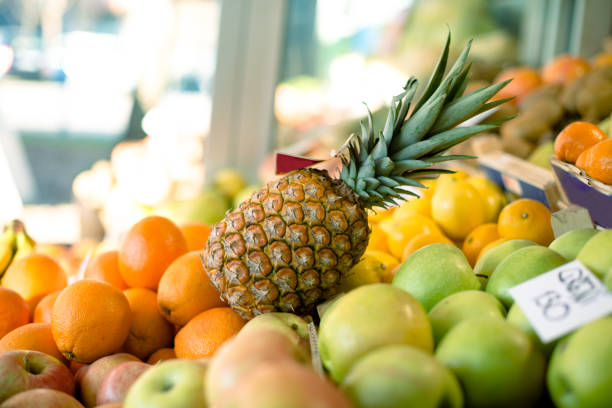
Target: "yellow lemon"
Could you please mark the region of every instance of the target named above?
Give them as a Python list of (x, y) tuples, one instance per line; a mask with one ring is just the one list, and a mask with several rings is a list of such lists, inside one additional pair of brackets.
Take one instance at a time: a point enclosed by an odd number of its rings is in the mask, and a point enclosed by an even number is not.
[(406, 260), (412, 253), (421, 248), (430, 244), (437, 243), (446, 243), (454, 245), (452, 241), (442, 234), (438, 232), (431, 233), (426, 233), (420, 234), (412, 238), (406, 245), (403, 252), (402, 257), (402, 262)]
[(405, 246), (410, 239), (417, 235), (427, 232), (439, 232), (439, 229), (431, 219), (420, 214), (415, 214), (401, 221), (389, 220), (380, 225), (387, 233), (387, 242), (391, 254), (397, 258), (401, 258)]
[(453, 239), (463, 239), (477, 226), (484, 223), (486, 219), (486, 213), (483, 201), (475, 187), (465, 180), (450, 180), (437, 185), (432, 200), (432, 217), (442, 229), (446, 235)]
[(504, 207), (499, 215), (498, 226), (498, 232), (501, 237), (511, 239), (525, 239), (533, 241), (544, 246), (548, 246), (552, 241), (554, 237), (551, 222), (551, 212), (545, 205), (537, 201), (530, 199), (519, 199)]
[(499, 239), (500, 238), (497, 229), (497, 225), (494, 223), (486, 223), (488, 224), (483, 224), (475, 228), (465, 239), (463, 243), (462, 249), (466, 257), (472, 266), (474, 266), (482, 249), (490, 243)]
[(390, 252), (387, 244), (387, 233), (378, 225), (374, 224), (370, 225), (371, 231), (368, 244), (366, 251), (373, 251)]
[(375, 208), (367, 210), (368, 218), (368, 222), (371, 224), (377, 224), (391, 216), (395, 210), (395, 207), (387, 209), (377, 207)]
[(470, 176), (466, 173), (462, 171), (459, 170), (452, 174), (444, 174), (439, 176), (436, 181), (435, 186), (436, 189), (450, 181), (467, 180)]
[(393, 276), (392, 272), (399, 264), (398, 259), (388, 253), (379, 251), (370, 251), (366, 250), (364, 256), (372, 257), (379, 261), (381, 265), (379, 272), (383, 283), (391, 283)]
[(482, 176), (473, 176), (466, 180), (475, 188), (481, 196), (486, 209), (486, 222), (496, 222), (500, 211), (507, 202), (506, 198), (502, 190), (493, 182)]
[(393, 219), (397, 221), (401, 221), (404, 219), (412, 217), (415, 214), (420, 214), (425, 216), (430, 217), (431, 213), (431, 198), (425, 194), (423, 197), (419, 198), (410, 199), (402, 203), (395, 211), (392, 216)]
[(370, 284), (383, 282), (383, 277), (389, 274), (392, 269), (388, 267), (387, 262), (383, 262), (379, 259), (380, 255), (374, 255), (365, 253), (360, 262), (350, 269), (348, 273), (344, 276), (340, 285), (340, 292), (347, 292), (357, 287)]

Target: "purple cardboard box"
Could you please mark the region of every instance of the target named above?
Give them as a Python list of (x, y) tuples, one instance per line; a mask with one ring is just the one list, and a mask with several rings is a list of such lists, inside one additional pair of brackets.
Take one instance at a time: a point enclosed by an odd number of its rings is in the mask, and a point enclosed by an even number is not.
[(574, 204), (588, 209), (593, 220), (599, 225), (606, 228), (612, 228), (612, 186), (605, 184), (586, 175), (585, 172), (571, 164), (560, 161), (555, 158), (551, 158), (550, 161), (562, 195), (563, 199), (568, 203)]

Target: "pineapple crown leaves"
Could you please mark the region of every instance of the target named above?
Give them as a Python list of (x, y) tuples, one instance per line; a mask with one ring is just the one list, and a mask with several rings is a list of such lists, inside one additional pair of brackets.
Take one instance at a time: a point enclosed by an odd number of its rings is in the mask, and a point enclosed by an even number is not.
[[(405, 187), (426, 187), (418, 181), (453, 171), (431, 167), (437, 163), (452, 160), (474, 158), (473, 156), (445, 155), (448, 149), (478, 133), (493, 129), (510, 117), (478, 125), (459, 127), (455, 126), (476, 115), (488, 111), (508, 101), (513, 98), (488, 101), (511, 80), (484, 87), (465, 94), (465, 90), (470, 78), (471, 63), (467, 62), (471, 40), (445, 75), (449, 54), (450, 32), (442, 53), (419, 101), (414, 101), (418, 85), (416, 78), (412, 77), (407, 81), (401, 93), (392, 98), (383, 130), (374, 131), (372, 124), (372, 114), (367, 107), (367, 123), (361, 122), (360, 136), (353, 135), (346, 141), (342, 156), (343, 167), (339, 177), (357, 194), (362, 205), (367, 208), (378, 207), (386, 208), (395, 205), (397, 200), (403, 200), (406, 195), (416, 195)], [(415, 106), (409, 116), (408, 113), (413, 102)]]

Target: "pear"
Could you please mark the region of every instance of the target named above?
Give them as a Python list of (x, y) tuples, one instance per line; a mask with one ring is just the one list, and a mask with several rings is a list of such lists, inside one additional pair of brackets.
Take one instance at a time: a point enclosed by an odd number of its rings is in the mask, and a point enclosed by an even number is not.
[(433, 341), (431, 327), (423, 307), (412, 295), (396, 287), (381, 283), (359, 287), (344, 295), (334, 302), (323, 315), (320, 324), (318, 336), (321, 360), (333, 380), (341, 382), (352, 365), (356, 360), (378, 347), (395, 344), (405, 344), (412, 345), (430, 353), (433, 351)]
[(436, 351), (435, 358), (454, 372), (463, 387), (467, 407), (494, 407), (498, 408), (511, 407), (530, 407), (535, 405), (544, 388), (545, 360), (543, 356), (528, 336), (519, 329), (502, 320), (487, 318), (476, 318), (466, 320), (451, 329), (442, 340)]
[(499, 263), (509, 255), (518, 249), (533, 245), (537, 245), (535, 242), (522, 239), (514, 239), (500, 244), (489, 250), (479, 259), (474, 268), (474, 273), (478, 278), (483, 288), (485, 288), (491, 275)]
[(546, 247), (538, 246), (528, 246), (514, 252), (505, 258), (495, 269), (492, 274), (486, 287), (486, 291), (496, 297), (508, 308), (515, 302), (509, 293), (509, 289), (523, 282), (549, 271), (566, 263), (566, 260), (556, 252)]
[(581, 228), (569, 231), (556, 238), (549, 246), (549, 248), (555, 251), (569, 261), (576, 259), (579, 253), (584, 246), (592, 237), (598, 233), (598, 231), (592, 228)]
[(612, 229), (608, 229), (599, 232), (590, 239), (583, 247), (578, 254), (576, 258), (600, 278), (604, 277), (608, 271), (612, 270)]
[(435, 344), (438, 344), (445, 334), (453, 327), (459, 323), (470, 318), (479, 317), (488, 317), (501, 320), (504, 320), (506, 313), (504, 306), (492, 295), (478, 290), (469, 290), (456, 293), (447, 297), (434, 306), (428, 314), (429, 319), (432, 326)]
[(340, 386), (358, 408), (401, 408), (408, 407), (435, 408), (439, 407), (458, 408), (463, 406), (463, 395), (459, 384), (453, 373), (424, 351), (408, 345), (392, 345), (379, 348), (373, 351), (356, 361)]
[(447, 296), (463, 290), (480, 289), (481, 286), (464, 254), (455, 246), (444, 243), (437, 243), (428, 245), (416, 251), (401, 265), (392, 282), (393, 285), (404, 290), (412, 295), (421, 302), (427, 311), (431, 310), (438, 302)]
[(610, 342), (612, 335), (612, 317), (608, 316), (589, 323), (565, 338), (555, 348), (550, 363), (547, 376), (548, 389), (557, 408), (609, 408), (612, 401), (612, 349)]

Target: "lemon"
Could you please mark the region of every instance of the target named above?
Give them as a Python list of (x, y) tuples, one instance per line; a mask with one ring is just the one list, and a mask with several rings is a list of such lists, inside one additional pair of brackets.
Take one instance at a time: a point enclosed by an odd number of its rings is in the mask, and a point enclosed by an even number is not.
[(396, 208), (394, 207), (387, 209), (377, 207), (375, 208), (367, 210), (368, 218), (368, 222), (371, 224), (377, 224), (386, 219), (391, 217)]
[(398, 259), (388, 253), (379, 251), (374, 251), (366, 250), (364, 256), (368, 256), (373, 257), (380, 262), (381, 266), (380, 277), (381, 275), (382, 282), (391, 283), (393, 276), (393, 271), (399, 264)]
[(415, 214), (423, 215), (429, 217), (431, 216), (431, 197), (427, 195), (422, 196), (424, 197), (418, 198), (410, 199), (402, 203), (395, 211), (392, 216), (393, 220), (400, 221), (411, 217)]
[(482, 176), (474, 176), (467, 179), (468, 183), (475, 187), (482, 199), (485, 206), (486, 216), (486, 222), (496, 222), (499, 214), (501, 210), (507, 202), (506, 198), (502, 190), (494, 183)]
[(462, 171), (456, 171), (455, 173), (451, 174), (444, 174), (439, 176), (435, 184), (435, 188), (437, 188), (447, 183), (447, 182), (451, 182), (461, 180), (465, 180), (469, 179), (470, 176), (466, 173)]
[(387, 252), (389, 251), (387, 243), (387, 235), (385, 231), (379, 226), (375, 224), (370, 225), (371, 231), (368, 244), (366, 251), (376, 251)]
[(401, 258), (406, 244), (415, 236), (424, 233), (428, 233), (441, 232), (436, 224), (429, 218), (420, 214), (414, 214), (410, 217), (399, 221), (393, 219), (385, 220), (379, 225), (387, 234), (387, 243), (391, 254), (397, 258)]
[(464, 179), (458, 179), (456, 180), (449, 180), (437, 185), (432, 200), (432, 217), (442, 229), (446, 235), (453, 239), (463, 239), (475, 228), (486, 221), (486, 210), (482, 199), (476, 188)]
[(397, 265), (398, 261), (390, 255), (380, 252), (373, 251), (369, 253), (365, 253), (361, 261), (354, 266), (343, 279), (340, 285), (340, 292), (347, 292), (357, 287), (370, 284), (383, 282), (388, 276), (393, 268)]

